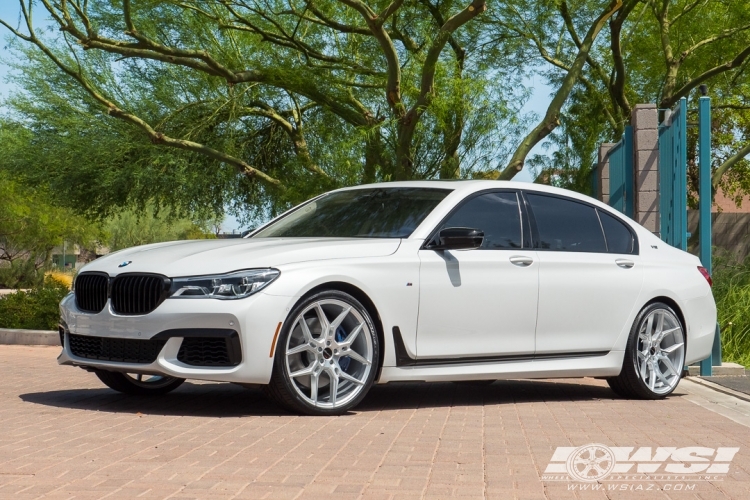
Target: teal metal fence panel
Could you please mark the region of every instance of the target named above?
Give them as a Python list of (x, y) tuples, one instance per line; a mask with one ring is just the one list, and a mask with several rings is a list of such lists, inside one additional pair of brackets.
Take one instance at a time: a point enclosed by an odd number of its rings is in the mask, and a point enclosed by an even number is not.
[(609, 204), (611, 206), (629, 217), (633, 217), (634, 188), (633, 165), (633, 130), (631, 126), (627, 126), (623, 136), (619, 142), (611, 148), (608, 154), (610, 191)]
[(660, 231), (661, 239), (667, 243), (683, 250), (687, 250), (687, 100), (683, 97), (674, 108), (666, 112), (667, 116), (659, 127), (659, 146), (660, 160), (659, 164), (660, 184)]
[[(713, 198), (711, 180), (711, 101), (709, 97), (704, 96), (699, 99), (699, 135), (698, 148), (699, 182), (699, 256), (702, 264), (711, 275), (712, 272), (712, 219), (711, 210)], [(717, 323), (715, 331), (714, 343), (711, 356), (700, 362), (700, 376), (712, 376), (712, 366), (718, 366), (722, 364), (721, 344), (721, 334), (719, 325)]]

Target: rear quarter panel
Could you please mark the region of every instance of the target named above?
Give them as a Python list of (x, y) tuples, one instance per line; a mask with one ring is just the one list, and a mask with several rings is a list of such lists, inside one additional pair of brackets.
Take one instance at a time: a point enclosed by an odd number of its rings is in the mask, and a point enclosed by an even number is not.
[(661, 297), (669, 298), (676, 304), (685, 323), (687, 343), (685, 364), (688, 365), (706, 358), (710, 354), (714, 339), (716, 320), (716, 307), (711, 288), (697, 268), (701, 265), (698, 258), (668, 245), (647, 231), (642, 229), (639, 233), (641, 261), (644, 268), (644, 282), (632, 318), (618, 339), (616, 349), (624, 349), (632, 326), (638, 313), (647, 304)]

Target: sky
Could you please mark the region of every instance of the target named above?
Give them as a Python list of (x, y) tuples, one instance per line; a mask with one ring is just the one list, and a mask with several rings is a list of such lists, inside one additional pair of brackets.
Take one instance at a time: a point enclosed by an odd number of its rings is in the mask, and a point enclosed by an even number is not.
[[(552, 89), (544, 84), (541, 79), (532, 77), (523, 83), (533, 91), (529, 99), (521, 110), (522, 114), (533, 112), (539, 116), (543, 116), (550, 101)], [(18, 22), (20, 10), (17, 2), (10, 0), (0, 0), (0, 18), (16, 26)], [(8, 66), (0, 61), (0, 101), (16, 90), (17, 86), (13, 83)], [(242, 229), (235, 218), (228, 215), (223, 224), (222, 229), (229, 232)], [(529, 182), (534, 181), (527, 167), (521, 172), (513, 180)], [(7, 29), (0, 27), (0, 47), (4, 46), (8, 33)], [(542, 153), (541, 145), (539, 143), (532, 151), (529, 156)], [(2, 50), (0, 50), (0, 59), (2, 59)]]

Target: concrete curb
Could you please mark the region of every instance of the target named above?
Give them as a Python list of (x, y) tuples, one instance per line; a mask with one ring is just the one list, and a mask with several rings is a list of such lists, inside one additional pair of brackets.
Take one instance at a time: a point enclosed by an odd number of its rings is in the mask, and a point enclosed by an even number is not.
[(57, 331), (45, 331), (17, 329), (0, 329), (0, 345), (37, 345), (60, 346), (60, 339)]
[[(745, 367), (736, 363), (724, 362), (722, 365), (712, 366), (712, 376), (745, 376)], [(688, 367), (690, 376), (700, 376), (700, 365), (692, 365)]]
[(694, 383), (699, 384), (705, 387), (709, 388), (713, 390), (742, 400), (750, 403), (750, 395), (725, 387), (702, 378), (698, 377), (689, 376), (687, 379)]

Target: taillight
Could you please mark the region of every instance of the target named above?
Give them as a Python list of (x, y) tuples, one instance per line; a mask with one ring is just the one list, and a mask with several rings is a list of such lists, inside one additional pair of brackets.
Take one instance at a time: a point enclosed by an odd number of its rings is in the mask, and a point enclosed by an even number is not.
[(707, 281), (710, 287), (713, 285), (712, 279), (708, 271), (704, 267), (700, 266), (696, 267), (699, 271)]

